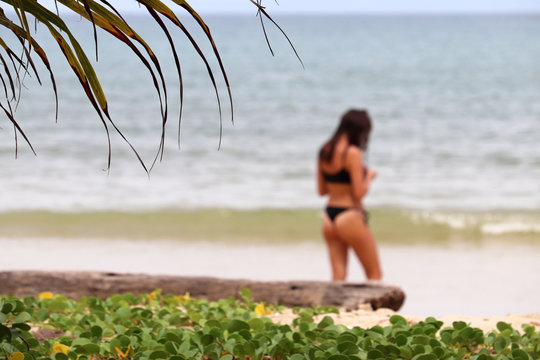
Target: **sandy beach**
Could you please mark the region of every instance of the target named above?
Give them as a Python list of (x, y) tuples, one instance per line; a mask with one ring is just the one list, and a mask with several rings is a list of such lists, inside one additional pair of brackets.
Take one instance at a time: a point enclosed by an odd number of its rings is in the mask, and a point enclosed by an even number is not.
[[(387, 309), (372, 310), (367, 304), (354, 311), (348, 311), (341, 309), (339, 314), (331, 314), (319, 315), (315, 317), (315, 321), (319, 321), (325, 316), (331, 316), (336, 324), (342, 324), (352, 328), (356, 326), (363, 328), (368, 328), (379, 325), (383, 327), (392, 325), (389, 320), (391, 316), (396, 315), (402, 316), (408, 320), (409, 324), (414, 324), (425, 320), (425, 318), (414, 316), (409, 316)], [(496, 324), (501, 321), (509, 324), (521, 333), (522, 331), (522, 324), (528, 324), (536, 327), (540, 327), (540, 313), (532, 313), (530, 314), (511, 314), (504, 316), (475, 317), (459, 315), (451, 315), (435, 318), (444, 323), (443, 327), (452, 326), (453, 321), (462, 321), (468, 324), (472, 327), (480, 329), (485, 332), (497, 330)], [(297, 316), (291, 309), (287, 309), (281, 313), (266, 315), (275, 322), (286, 324), (290, 324)]]

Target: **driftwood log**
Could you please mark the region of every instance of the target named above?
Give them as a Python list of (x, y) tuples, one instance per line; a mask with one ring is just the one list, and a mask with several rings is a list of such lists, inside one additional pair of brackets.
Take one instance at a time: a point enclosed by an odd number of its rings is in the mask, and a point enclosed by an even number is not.
[(151, 292), (160, 288), (163, 293), (182, 294), (189, 292), (192, 297), (214, 300), (231, 296), (238, 297), (241, 289), (250, 288), (254, 301), (264, 301), (268, 303), (277, 303), (287, 306), (307, 306), (328, 305), (353, 309), (363, 304), (370, 304), (373, 309), (386, 308), (397, 310), (402, 306), (405, 298), (404, 292), (399, 287), (374, 283), (327, 282), (305, 281), (259, 281), (222, 279), (207, 277), (192, 277), (96, 272), (53, 272), (31, 271), (0, 271), (0, 295), (35, 296), (42, 292), (47, 291), (73, 298), (88, 296), (106, 297), (115, 294), (128, 293), (139, 294)]

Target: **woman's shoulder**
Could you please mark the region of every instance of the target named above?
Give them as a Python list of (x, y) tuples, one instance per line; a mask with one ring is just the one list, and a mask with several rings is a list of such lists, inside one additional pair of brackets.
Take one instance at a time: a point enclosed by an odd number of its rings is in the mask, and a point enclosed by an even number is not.
[(360, 158), (364, 157), (363, 156), (363, 151), (358, 147), (354, 145), (348, 145), (345, 153), (347, 157)]

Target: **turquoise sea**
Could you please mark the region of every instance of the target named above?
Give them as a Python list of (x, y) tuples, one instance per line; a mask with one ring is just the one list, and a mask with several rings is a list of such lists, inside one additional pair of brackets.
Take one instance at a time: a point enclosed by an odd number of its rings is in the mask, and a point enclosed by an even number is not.
[[(161, 59), (168, 86), (169, 116), (164, 156), (148, 177), (127, 144), (112, 132), (112, 167), (107, 171), (107, 140), (105, 130), (45, 28), (38, 25), (38, 36), (49, 53), (56, 75), (60, 100), (59, 119), (55, 122), (54, 96), (45, 75), (43, 87), (27, 75), (16, 115), (37, 153), (35, 157), (19, 136), (17, 159), (12, 126), (6, 117), (0, 118), (0, 243), (3, 254), (0, 269), (81, 269), (283, 279), (329, 279), (329, 271), (318, 227), (324, 200), (316, 196), (314, 174), (317, 149), (333, 131), (341, 114), (351, 107), (367, 108), (375, 121), (367, 161), (379, 174), (365, 202), (372, 213), (372, 228), (380, 244), (386, 281), (402, 286), (409, 297), (403, 311), (416, 314), (493, 314), (539, 312), (540, 266), (540, 60), (540, 15), (372, 16), (335, 16), (279, 16), (275, 18), (291, 39), (304, 65), (297, 58), (285, 38), (268, 23), (266, 27), (275, 56), (271, 56), (257, 18), (253, 16), (212, 16), (206, 17), (227, 71), (234, 102), (234, 125), (223, 80), (207, 42), (189, 19), (184, 19), (205, 51), (216, 76), (223, 111), (222, 138), (216, 97), (205, 67), (180, 31), (172, 31), (181, 59), (185, 91), (179, 149), (178, 142), (178, 84), (166, 41), (150, 20), (137, 16), (127, 17), (133, 27), (145, 37)], [(161, 122), (158, 99), (147, 71), (135, 57), (104, 34), (99, 34), (97, 71), (109, 101), (111, 116), (147, 163), (152, 163), (158, 149)], [(70, 22), (80, 35), (88, 53), (94, 57), (91, 26), (74, 17)], [(351, 281), (363, 281), (361, 270), (351, 257)], [(257, 268), (260, 259), (277, 265)]]

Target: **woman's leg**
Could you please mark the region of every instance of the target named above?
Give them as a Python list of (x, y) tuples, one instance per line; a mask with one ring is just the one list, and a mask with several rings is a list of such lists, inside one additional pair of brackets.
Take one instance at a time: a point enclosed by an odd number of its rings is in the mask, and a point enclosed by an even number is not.
[(335, 226), (336, 232), (339, 238), (348, 245), (352, 247), (355, 253), (363, 266), (367, 279), (374, 280), (380, 280), (382, 276), (376, 244), (370, 229), (365, 223), (362, 212), (357, 210), (348, 210), (335, 219)]
[(341, 281), (345, 280), (347, 273), (348, 251), (348, 246), (338, 238), (334, 224), (325, 213), (324, 218), (322, 232), (327, 244), (331, 266), (332, 272), (332, 277), (334, 281)]

